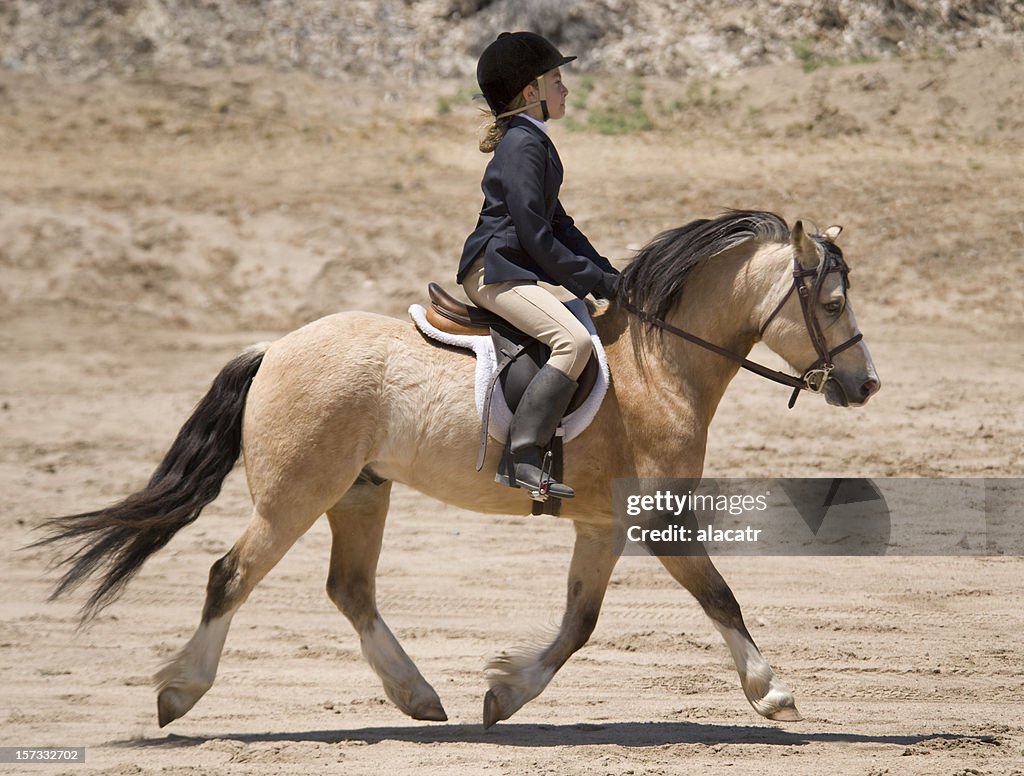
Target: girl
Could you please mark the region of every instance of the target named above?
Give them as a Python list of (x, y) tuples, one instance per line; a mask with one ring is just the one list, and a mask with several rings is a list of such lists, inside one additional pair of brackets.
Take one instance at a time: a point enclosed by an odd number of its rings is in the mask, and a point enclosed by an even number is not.
[[(505, 33), (487, 47), (478, 62), (477, 81), (495, 119), (480, 146), (481, 152), (495, 152), (483, 176), (484, 203), (476, 229), (466, 241), (456, 278), (472, 302), (493, 312), (550, 347), (552, 354), (525, 391), (512, 420), (509, 437), (516, 481), (536, 491), (542, 486), (542, 457), (576, 389), (576, 381), (590, 357), (592, 346), (588, 330), (553, 294), (538, 285), (538, 281), (561, 285), (580, 299), (590, 293), (608, 300), (614, 296), (619, 273), (599, 254), (557, 201), (564, 172), (556, 150), (548, 137), (546, 122), (564, 117), (567, 91), (558, 68), (576, 58), (563, 56), (545, 38), (530, 32)], [(555, 497), (570, 498), (575, 494), (569, 486), (549, 481), (546, 492)]]

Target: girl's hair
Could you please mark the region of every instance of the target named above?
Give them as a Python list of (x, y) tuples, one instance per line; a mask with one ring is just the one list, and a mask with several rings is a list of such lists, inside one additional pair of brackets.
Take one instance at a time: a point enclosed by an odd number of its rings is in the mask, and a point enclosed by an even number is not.
[[(479, 150), (484, 153), (490, 153), (495, 150), (503, 138), (514, 115), (501, 118), (494, 117), (489, 110), (483, 109), (483, 113), (490, 120), (484, 125), (485, 133), (479, 144)], [(514, 100), (506, 107), (506, 111), (514, 111), (526, 107), (526, 101), (521, 91)]]

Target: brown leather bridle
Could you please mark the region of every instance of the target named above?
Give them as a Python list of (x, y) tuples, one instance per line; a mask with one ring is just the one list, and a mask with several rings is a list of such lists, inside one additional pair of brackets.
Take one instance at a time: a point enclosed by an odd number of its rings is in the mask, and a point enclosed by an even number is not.
[(805, 279), (822, 277), (832, 272), (841, 272), (844, 286), (848, 287), (848, 268), (840, 254), (826, 251), (820, 269), (804, 269), (800, 264), (798, 258), (794, 255), (793, 282), (789, 289), (758, 331), (758, 340), (796, 290), (809, 336), (818, 357), (799, 377), (782, 372), (752, 361), (672, 325), (638, 308), (628, 301), (622, 301), (623, 307), (643, 322), (672, 334), (735, 362), (748, 371), (794, 389), (788, 404), (789, 409), (793, 407), (800, 392), (806, 390), (815, 393), (823, 392), (834, 368), (833, 358), (862, 340), (864, 336), (859, 332), (833, 349), (829, 349), (813, 307), (812, 293)]

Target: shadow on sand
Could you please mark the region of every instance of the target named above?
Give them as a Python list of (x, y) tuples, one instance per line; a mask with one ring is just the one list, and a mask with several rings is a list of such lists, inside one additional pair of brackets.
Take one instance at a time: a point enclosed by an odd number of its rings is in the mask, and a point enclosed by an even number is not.
[(960, 740), (984, 743), (997, 743), (989, 737), (939, 733), (908, 735), (871, 735), (837, 732), (796, 732), (769, 727), (734, 725), (715, 725), (687, 722), (615, 722), (606, 724), (546, 725), (516, 724), (501, 724), (485, 732), (480, 725), (446, 724), (419, 727), (401, 726), (368, 727), (349, 730), (317, 730), (271, 733), (225, 733), (206, 736), (181, 736), (172, 734), (161, 738), (136, 738), (114, 743), (119, 746), (172, 748), (198, 746), (214, 740), (234, 741), (248, 744), (295, 742), (341, 743), (356, 742), (375, 744), (387, 741), (422, 743), (475, 743), (497, 746), (538, 747), (613, 745), (632, 747), (654, 747), (672, 744), (694, 744), (713, 745), (754, 744), (780, 746), (802, 746), (815, 743), (887, 744), (909, 746), (933, 739)]

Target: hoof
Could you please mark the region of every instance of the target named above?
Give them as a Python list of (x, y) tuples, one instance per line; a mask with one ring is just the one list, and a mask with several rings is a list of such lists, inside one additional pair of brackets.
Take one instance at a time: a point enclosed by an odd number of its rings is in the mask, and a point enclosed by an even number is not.
[(803, 719), (796, 707), (794, 696), (786, 687), (777, 683), (766, 696), (760, 699), (750, 701), (755, 710), (765, 718), (779, 722), (795, 722)]
[(785, 708), (781, 708), (766, 716), (773, 721), (786, 722), (796, 722), (803, 721), (803, 718), (795, 706)]
[(186, 714), (197, 701), (183, 691), (176, 688), (170, 687), (161, 691), (158, 696), (158, 723), (161, 728)]
[(484, 729), (488, 729), (498, 722), (508, 718), (510, 714), (504, 714), (499, 701), (493, 690), (488, 690), (484, 698), (483, 721)]
[(419, 683), (410, 689), (396, 685), (384, 685), (385, 694), (399, 709), (413, 719), (427, 721), (447, 721), (448, 717), (435, 690), (420, 677)]
[(435, 700), (433, 703), (417, 709), (411, 712), (410, 715), (413, 719), (424, 721), (436, 721), (443, 722), (449, 719), (439, 700)]

